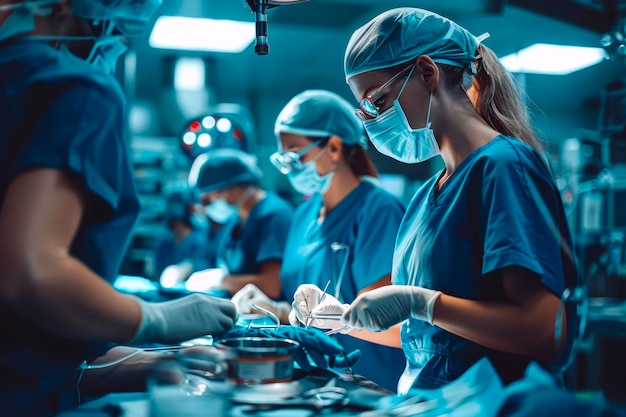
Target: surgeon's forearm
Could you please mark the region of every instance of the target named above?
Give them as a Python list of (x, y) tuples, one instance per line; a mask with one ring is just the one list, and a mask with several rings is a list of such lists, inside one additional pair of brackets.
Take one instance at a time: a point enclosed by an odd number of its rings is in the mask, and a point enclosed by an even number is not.
[(95, 340), (124, 342), (132, 339), (139, 325), (141, 318), (140, 308), (135, 298), (120, 293), (76, 259), (70, 256), (59, 255), (52, 261), (34, 262), (38, 266), (29, 273), (28, 284), (17, 298), (6, 301), (8, 305), (49, 332), (64, 337), (83, 340)]
[(533, 308), (526, 308), (512, 303), (490, 302), (482, 302), (457, 298), (443, 294), (435, 303), (434, 324), (452, 333), (492, 349), (534, 357), (540, 360), (551, 361), (554, 351), (554, 328), (556, 313), (558, 306), (558, 298), (546, 292), (545, 296), (539, 298)]
[(397, 348), (401, 348), (401, 340), (400, 338), (401, 324), (398, 324), (384, 331), (380, 332), (371, 332), (364, 329), (360, 331), (352, 330), (349, 335), (359, 339), (378, 344), (390, 347)]

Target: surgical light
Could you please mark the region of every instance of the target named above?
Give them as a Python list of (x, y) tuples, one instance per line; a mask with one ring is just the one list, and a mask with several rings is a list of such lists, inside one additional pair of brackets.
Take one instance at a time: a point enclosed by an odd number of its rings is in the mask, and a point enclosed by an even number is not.
[(231, 103), (221, 103), (213, 107), (210, 112), (198, 116), (184, 123), (179, 134), (179, 143), (185, 155), (194, 160), (197, 156), (214, 148), (235, 148), (247, 151), (249, 142), (254, 138), (254, 125), (247, 109), (239, 105)]
[(216, 125), (216, 121), (214, 117), (211, 116), (207, 116), (202, 119), (202, 126), (206, 129), (211, 129)]
[(537, 43), (500, 59), (505, 68), (511, 72), (518, 73), (551, 74), (549, 75), (566, 75), (590, 66), (597, 64), (606, 58), (606, 54), (602, 48), (585, 47), (547, 44)]
[(232, 124), (230, 120), (226, 118), (222, 118), (218, 120), (216, 124), (217, 130), (224, 133), (230, 131), (232, 127)]
[(190, 146), (193, 145), (196, 140), (196, 134), (192, 132), (187, 132), (183, 135), (182, 139), (183, 143)]
[(150, 35), (149, 42), (150, 46), (154, 48), (201, 51), (214, 52), (239, 53), (246, 49), (255, 38), (254, 23), (229, 20), (222, 20), (202, 18), (196, 18), (173, 16), (161, 16), (157, 20)]
[(207, 133), (201, 133), (198, 137), (197, 142), (199, 146), (206, 148), (210, 146), (212, 141), (212, 140), (211, 136)]

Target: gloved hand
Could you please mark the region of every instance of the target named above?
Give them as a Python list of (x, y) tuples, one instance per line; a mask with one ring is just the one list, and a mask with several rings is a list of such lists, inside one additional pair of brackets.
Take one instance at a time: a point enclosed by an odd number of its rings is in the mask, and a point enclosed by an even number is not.
[(192, 271), (192, 264), (189, 262), (183, 262), (183, 263), (171, 265), (165, 268), (161, 274), (159, 280), (160, 285), (165, 288), (169, 288), (173, 287), (178, 283), (186, 280), (190, 275)]
[(289, 315), (290, 325), (298, 326), (300, 322), (306, 326), (311, 325), (321, 328), (333, 328), (341, 327), (339, 320), (333, 320), (313, 319), (308, 323), (310, 315), (314, 312), (324, 314), (340, 314), (344, 312), (347, 307), (330, 294), (323, 292), (318, 286), (311, 284), (303, 284), (299, 286), (294, 295), (294, 300), (292, 304), (292, 310)]
[(224, 268), (210, 268), (192, 273), (186, 283), (186, 288), (190, 291), (197, 291), (201, 292), (213, 288), (220, 288), (225, 278), (228, 274), (228, 271)]
[(233, 326), (236, 315), (236, 308), (231, 301), (209, 296), (204, 294), (192, 294), (185, 297), (170, 301), (158, 303), (150, 303), (137, 298), (141, 311), (142, 319), (136, 334), (130, 344), (155, 343), (175, 343), (203, 336), (209, 334), (221, 334)]
[(258, 311), (252, 309), (252, 304), (256, 304), (260, 307), (270, 310), (280, 318), (288, 314), (291, 309), (289, 303), (275, 301), (271, 299), (255, 285), (251, 283), (249, 283), (232, 296), (231, 300), (235, 305), (239, 314), (244, 314)]
[(358, 330), (365, 329), (372, 331), (382, 331), (411, 317), (426, 321), (432, 325), (434, 304), (442, 292), (415, 286), (391, 285), (375, 289), (359, 295), (344, 313), (341, 319), (342, 324), (350, 326)]
[[(294, 357), (295, 360), (303, 370), (307, 372), (311, 370), (311, 364), (308, 358), (309, 356), (317, 367), (324, 369), (329, 368), (329, 362), (326, 357), (327, 354), (330, 357), (344, 358), (344, 349), (335, 339), (327, 335), (323, 332), (314, 328), (305, 328), (285, 325), (277, 328), (248, 328), (237, 326), (219, 337), (224, 339), (234, 337), (255, 337), (284, 338), (293, 340), (300, 343), (300, 349), (296, 350)], [(348, 354), (350, 365), (354, 363), (360, 355), (354, 355)]]

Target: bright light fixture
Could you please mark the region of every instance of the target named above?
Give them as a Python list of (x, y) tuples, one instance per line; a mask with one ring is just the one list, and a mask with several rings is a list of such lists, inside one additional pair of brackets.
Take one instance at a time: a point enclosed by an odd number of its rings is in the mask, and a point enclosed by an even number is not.
[(601, 48), (585, 47), (545, 44), (537, 43), (500, 59), (505, 68), (511, 72), (518, 73), (527, 73), (561, 75), (565, 75), (596, 64), (602, 61), (606, 58), (606, 52)]
[(182, 57), (176, 61), (174, 72), (174, 82), (175, 90), (182, 91), (197, 91), (202, 90), (205, 86), (206, 70), (204, 61), (200, 58)]
[(149, 43), (153, 48), (236, 53), (241, 52), (247, 48), (255, 38), (255, 23), (227, 20), (170, 16), (162, 16), (157, 19), (150, 35)]

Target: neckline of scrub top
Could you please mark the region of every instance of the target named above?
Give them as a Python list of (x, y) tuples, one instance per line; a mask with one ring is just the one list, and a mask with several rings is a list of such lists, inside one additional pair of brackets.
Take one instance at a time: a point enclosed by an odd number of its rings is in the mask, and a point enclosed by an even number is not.
[[(356, 202), (355, 200), (359, 199), (364, 194), (365, 190), (376, 187), (370, 183), (362, 181), (353, 189), (331, 210), (327, 212), (324, 219), (321, 223), (317, 223), (320, 228), (333, 227), (336, 222), (342, 217), (341, 213), (353, 207)], [(320, 209), (323, 204), (323, 197), (318, 193), (319, 199), (318, 206)]]
[(429, 195), (429, 202), (432, 207), (437, 206), (443, 199), (448, 189), (450, 189), (452, 183), (460, 176), (459, 172), (463, 172), (472, 160), (474, 160), (477, 156), (496, 142), (502, 140), (506, 140), (506, 136), (499, 134), (488, 142), (480, 146), (474, 150), (461, 162), (457, 168), (441, 186), (437, 192), (437, 185), (442, 176), (445, 174), (445, 168), (442, 169), (436, 177), (437, 178), (433, 183)]

